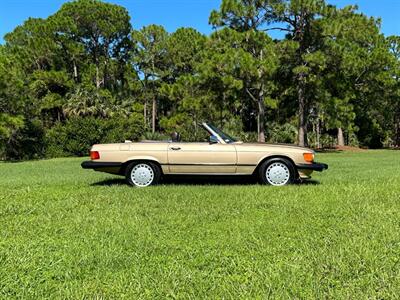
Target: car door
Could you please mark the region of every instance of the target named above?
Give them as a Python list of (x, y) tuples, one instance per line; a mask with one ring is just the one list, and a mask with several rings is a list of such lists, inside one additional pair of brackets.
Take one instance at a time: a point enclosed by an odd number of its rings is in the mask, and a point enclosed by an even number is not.
[(209, 144), (211, 143), (195, 143), (171, 142), (168, 148), (168, 161), (170, 173), (181, 174), (231, 174), (236, 172), (236, 165), (237, 159), (236, 150), (234, 145), (219, 143)]

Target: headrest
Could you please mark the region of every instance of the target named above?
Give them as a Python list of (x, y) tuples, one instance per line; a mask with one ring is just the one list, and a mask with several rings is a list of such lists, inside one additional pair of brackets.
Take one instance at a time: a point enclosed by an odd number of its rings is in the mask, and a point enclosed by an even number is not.
[(172, 142), (180, 142), (181, 140), (181, 136), (178, 132), (174, 132), (171, 134), (171, 138)]

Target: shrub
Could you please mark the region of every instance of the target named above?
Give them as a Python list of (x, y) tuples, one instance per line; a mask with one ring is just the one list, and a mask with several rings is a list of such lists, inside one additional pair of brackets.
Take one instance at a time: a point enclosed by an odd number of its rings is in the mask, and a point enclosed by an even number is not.
[(139, 140), (143, 133), (143, 121), (143, 116), (137, 113), (133, 113), (130, 117), (120, 116), (116, 115), (109, 119), (103, 120), (102, 127), (103, 132), (103, 136), (101, 140), (102, 143), (111, 143), (122, 142), (125, 140), (132, 140), (134, 141)]
[(208, 138), (204, 134), (203, 129), (200, 129), (199, 127), (188, 114), (183, 113), (179, 113), (171, 117), (165, 117), (160, 120), (160, 126), (165, 131), (166, 136), (175, 131), (181, 134), (182, 141), (190, 142), (191, 141), (198, 141), (203, 140)]
[(267, 129), (267, 137), (269, 142), (274, 143), (296, 143), (297, 135), (297, 128), (291, 124), (289, 123), (282, 124), (272, 123)]
[(44, 151), (44, 133), (43, 126), (42, 122), (38, 119), (31, 119), (24, 122), (23, 126), (14, 130), (7, 139), (3, 140), (0, 137), (0, 154), (2, 159), (11, 160), (15, 160), (34, 159), (38, 158), (43, 157)]
[(335, 147), (337, 142), (337, 138), (334, 136), (327, 134), (329, 133), (323, 133), (325, 134), (321, 134), (320, 139), (320, 144), (322, 148), (333, 148)]
[(46, 157), (73, 156), (73, 155), (80, 156), (86, 155), (91, 145), (100, 142), (102, 137), (103, 132), (101, 120), (93, 117), (83, 117), (85, 118), (75, 117), (68, 120), (65, 124), (59, 123), (46, 132)]
[(142, 138), (145, 140), (154, 140), (159, 141), (166, 140), (170, 140), (171, 136), (166, 133), (154, 132), (145, 132), (142, 134)]
[(121, 116), (115, 116), (109, 119), (103, 119), (92, 117), (75, 117), (68, 120), (64, 123), (58, 123), (46, 132), (46, 157), (73, 156), (82, 156), (87, 155), (92, 144), (100, 143), (123, 142), (125, 139), (136, 140), (142, 135), (143, 121), (140, 117), (134, 115), (129, 118)]
[(246, 142), (256, 142), (258, 137), (256, 132), (244, 132), (243, 129), (243, 123), (240, 117), (236, 116), (237, 117), (232, 117), (228, 119), (226, 123), (224, 125), (223, 130), (231, 136), (241, 141)]
[(350, 146), (355, 147), (359, 147), (359, 142), (357, 136), (355, 132), (352, 132), (348, 135), (348, 139), (347, 144)]

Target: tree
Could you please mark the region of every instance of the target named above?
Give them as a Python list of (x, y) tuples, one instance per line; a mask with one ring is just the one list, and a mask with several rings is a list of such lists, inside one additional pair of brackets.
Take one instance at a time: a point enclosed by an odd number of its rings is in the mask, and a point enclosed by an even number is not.
[[(322, 104), (325, 115), (326, 124), (328, 129), (337, 128), (337, 142), (338, 146), (344, 146), (345, 142), (344, 137), (343, 128), (349, 131), (352, 129), (355, 116), (353, 105), (350, 103), (356, 99), (354, 84), (349, 71), (354, 63), (354, 59), (360, 59), (354, 55), (350, 61), (349, 56), (357, 46), (356, 42), (353, 38), (359, 32), (364, 31), (371, 35), (370, 28), (375, 29), (375, 23), (360, 23), (358, 17), (355, 13), (355, 7), (349, 6), (341, 10), (337, 10), (328, 18), (321, 20), (321, 25), (323, 32), (323, 39), (324, 45), (323, 50), (327, 58), (327, 65), (325, 77), (326, 78), (324, 87), (327, 91), (327, 95)], [(342, 30), (345, 26), (346, 30)]]
[[(319, 50), (318, 39), (319, 30), (318, 25), (318, 19), (329, 14), (330, 11), (326, 5), (324, 0), (307, 1), (301, 0), (293, 0), (289, 1), (280, 1), (274, 2), (265, 6), (267, 19), (273, 25), (266, 30), (281, 30), (287, 32), (287, 39), (291, 39), (297, 43), (297, 49), (294, 61), (295, 65), (293, 69), (294, 82), (296, 89), (298, 105), (298, 145), (303, 146), (308, 145), (307, 136), (307, 128), (308, 108), (312, 106), (312, 94), (307, 86), (307, 81), (312, 75), (309, 65), (309, 61), (315, 61), (314, 56), (320, 56), (320, 53), (315, 53)], [(287, 27), (280, 27), (280, 23), (284, 23)]]
[(110, 87), (112, 79), (111, 74), (112, 64), (116, 61), (123, 61), (127, 59), (130, 48), (130, 42), (129, 35), (131, 31), (130, 18), (126, 9), (120, 6), (103, 2), (98, 0), (80, 0), (66, 3), (65, 3), (57, 13), (49, 19), (55, 28), (55, 34), (58, 41), (62, 46), (67, 55), (68, 61), (72, 61), (74, 78), (78, 78), (77, 69), (77, 60), (82, 54), (83, 48), (87, 52), (85, 59), (95, 66), (95, 85), (98, 90), (101, 87)]
[(169, 114), (160, 119), (160, 125), (165, 129), (170, 131), (172, 130), (181, 132), (185, 141), (196, 141), (198, 137), (198, 124), (205, 119), (212, 120), (213, 116), (212, 112), (215, 111), (210, 100), (208, 93), (204, 92), (202, 84), (198, 77), (189, 74), (179, 76), (174, 83), (169, 84), (165, 83), (160, 87), (160, 93), (166, 97), (173, 103)]
[(166, 74), (164, 74), (167, 69), (167, 44), (168, 34), (162, 26), (150, 25), (151, 26), (143, 27), (141, 30), (132, 32), (132, 41), (134, 45), (133, 54), (133, 64), (142, 78), (143, 87), (145, 96), (144, 115), (145, 123), (147, 118), (147, 97), (152, 97), (152, 120), (151, 124), (152, 132), (154, 133), (156, 129), (157, 107), (157, 97), (156, 93), (159, 85), (159, 80)]
[(400, 36), (389, 36), (387, 39), (389, 50), (392, 55), (392, 62), (391, 66), (390, 71), (392, 75), (391, 77), (393, 80), (392, 85), (391, 92), (388, 98), (389, 100), (387, 106), (391, 108), (390, 111), (393, 112), (392, 121), (393, 119), (393, 139), (395, 147), (400, 147)]
[[(93, 0), (79, 0), (66, 4), (54, 15), (46, 19), (30, 19), (5, 36), (6, 43), (2, 50), (2, 64), (7, 73), (7, 77), (1, 90), (1, 126), (11, 130), (3, 130), (4, 136), (8, 135), (7, 141), (3, 138), (1, 147), (8, 157), (22, 158), (26, 155), (41, 155), (39, 149), (44, 147), (42, 133), (53, 126), (56, 122), (64, 122), (67, 117), (64, 112), (73, 111), (74, 99), (75, 92), (83, 90), (85, 95), (94, 87), (98, 90), (90, 95), (90, 99), (83, 103), (89, 105), (95, 101), (95, 111), (102, 111), (104, 106), (111, 107), (120, 106), (127, 94), (126, 90), (128, 69), (128, 56), (130, 49), (129, 35), (131, 30), (130, 19), (126, 10), (122, 7)], [(94, 107), (79, 108), (86, 111)]]
[(0, 48), (0, 146), (1, 156), (6, 159), (17, 159), (23, 157), (37, 156), (41, 154), (40, 148), (41, 136), (42, 132), (41, 127), (41, 123), (37, 116), (40, 111), (35, 105), (28, 84), (31, 78), (30, 73), (49, 68), (52, 64), (52, 55), (48, 48), (51, 45), (41, 45), (35, 41), (38, 35), (45, 39), (45, 31), (43, 20), (39, 19), (29, 19), (24, 25), (17, 27), (14, 33), (10, 33), (5, 36), (6, 44)]
[(338, 135), (337, 139), (339, 145), (344, 145), (343, 129), (351, 132), (353, 128), (364, 127), (362, 133), (369, 131), (365, 127), (374, 124), (385, 127), (384, 120), (379, 120), (378, 115), (386, 114), (382, 112), (376, 113), (376, 109), (380, 107), (385, 98), (392, 80), (389, 70), (392, 64), (385, 40), (379, 29), (379, 21), (365, 16), (356, 12), (357, 6), (349, 6), (337, 11), (321, 22), (323, 33), (324, 51), (328, 60), (328, 64), (325, 83), (325, 87), (331, 97), (325, 103), (325, 107), (330, 112), (329, 117), (331, 127), (337, 128)]
[(272, 41), (263, 31), (267, 20), (265, 16), (265, 9), (263, 5), (263, 1), (241, 1), (223, 0), (219, 11), (213, 11), (210, 16), (210, 23), (217, 27), (228, 27), (237, 32), (236, 36), (227, 30), (221, 32), (221, 36), (234, 36), (233, 49), (239, 49), (239, 55), (236, 56), (240, 65), (238, 68), (243, 81), (244, 90), (249, 97), (256, 103), (257, 109), (257, 125), (258, 139), (261, 143), (265, 141), (265, 110), (266, 98), (270, 92), (272, 84), (271, 79), (274, 72), (277, 66), (277, 56), (274, 52)]
[(195, 137), (197, 132), (197, 122), (203, 117), (204, 107), (207, 96), (199, 80), (197, 67), (202, 64), (204, 57), (204, 51), (207, 39), (208, 38), (192, 28), (180, 28), (169, 35), (166, 43), (165, 70), (159, 90), (159, 95), (163, 100), (160, 106), (160, 111), (165, 112), (164, 117), (160, 117), (160, 124), (164, 129), (171, 130), (179, 130), (186, 134), (185, 138), (193, 138), (193, 127)]
[(45, 71), (57, 67), (61, 62), (57, 46), (52, 38), (52, 32), (48, 22), (46, 20), (38, 18), (30, 18), (22, 24), (24, 25), (17, 26), (14, 31), (5, 35), (6, 47), (6, 51), (14, 56), (14, 61), (22, 70), (28, 74), (34, 71)]
[[(291, 142), (297, 139), (300, 145), (320, 146), (351, 143), (369, 147), (400, 146), (400, 41), (398, 36), (384, 37), (380, 30), (380, 20), (364, 16), (354, 5), (339, 9), (321, 0), (222, 0), (220, 8), (212, 12), (209, 20), (216, 30), (208, 37), (191, 28), (181, 28), (170, 34), (161, 26), (151, 25), (132, 31), (128, 12), (123, 7), (96, 0), (76, 0), (64, 4), (59, 11), (45, 19), (30, 18), (5, 36), (5, 44), (0, 47), (0, 157), (8, 159), (23, 159), (64, 152), (60, 148), (64, 141), (79, 150), (69, 153), (86, 153), (86, 146), (73, 140), (75, 130), (85, 124), (104, 126), (101, 132), (107, 132), (110, 124), (126, 118), (136, 124), (143, 121), (145, 130), (180, 130), (188, 140), (198, 139), (196, 124), (206, 118), (233, 133), (245, 131), (244, 139), (275, 142)], [(103, 140), (110, 141), (129, 126), (130, 121)], [(280, 31), (286, 35), (273, 41), (267, 34), (272, 30)], [(55, 143), (64, 128), (68, 133), (62, 143)], [(87, 135), (82, 127), (82, 137)], [(137, 116), (143, 111), (144, 118)]]
[(307, 61), (312, 59), (313, 53), (318, 50), (316, 35), (318, 36), (317, 20), (330, 12), (327, 8), (324, 0), (315, 0), (311, 1), (299, 0), (278, 0), (274, 1), (264, 0), (253, 0), (249, 1), (239, 0), (223, 0), (221, 7), (220, 12), (213, 12), (212, 17), (217, 20), (216, 24), (225, 25), (242, 30), (256, 29), (259, 31), (279, 30), (287, 33), (286, 38), (291, 40), (297, 43), (297, 49), (295, 55), (294, 64), (292, 69), (298, 104), (298, 141), (299, 145), (303, 146), (307, 145), (307, 108), (312, 105), (310, 98), (312, 94), (307, 87), (307, 80), (310, 75)]
[(24, 117), (22, 112), (22, 108), (19, 103), (14, 103), (9, 100), (9, 97), (11, 92), (8, 78), (10, 73), (9, 66), (10, 68), (9, 61), (4, 52), (4, 48), (0, 45), (0, 154), (4, 153), (6, 149), (5, 148), (17, 131), (24, 127)]
[(182, 75), (194, 74), (196, 71), (195, 69), (197, 65), (202, 63), (203, 56), (207, 41), (207, 37), (192, 28), (180, 28), (169, 35), (166, 45), (166, 57), (168, 69), (166, 81), (173, 82)]

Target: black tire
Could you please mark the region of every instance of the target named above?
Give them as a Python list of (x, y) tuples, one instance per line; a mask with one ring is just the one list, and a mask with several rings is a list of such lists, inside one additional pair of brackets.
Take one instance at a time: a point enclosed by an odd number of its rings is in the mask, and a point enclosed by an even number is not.
[[(291, 161), (287, 159), (283, 158), (274, 158), (267, 160), (260, 165), (258, 172), (259, 179), (262, 184), (266, 184), (270, 185), (281, 186), (290, 184), (294, 183), (297, 179), (298, 175), (298, 173), (295, 167)], [(289, 174), (286, 175), (279, 184), (275, 184), (270, 180), (272, 179), (267, 178), (267, 171), (270, 166), (279, 166), (283, 169), (281, 170), (284, 171), (287, 169)]]
[[(125, 177), (128, 184), (135, 187), (144, 187), (152, 185), (158, 184), (161, 178), (162, 173), (161, 169), (159, 165), (155, 163), (147, 161), (137, 161), (129, 164), (126, 169), (125, 173)], [(136, 166), (142, 166), (148, 169), (150, 173), (152, 172), (154, 177), (150, 180), (152, 181), (142, 185), (141, 185), (134, 182), (131, 175), (132, 172)]]

